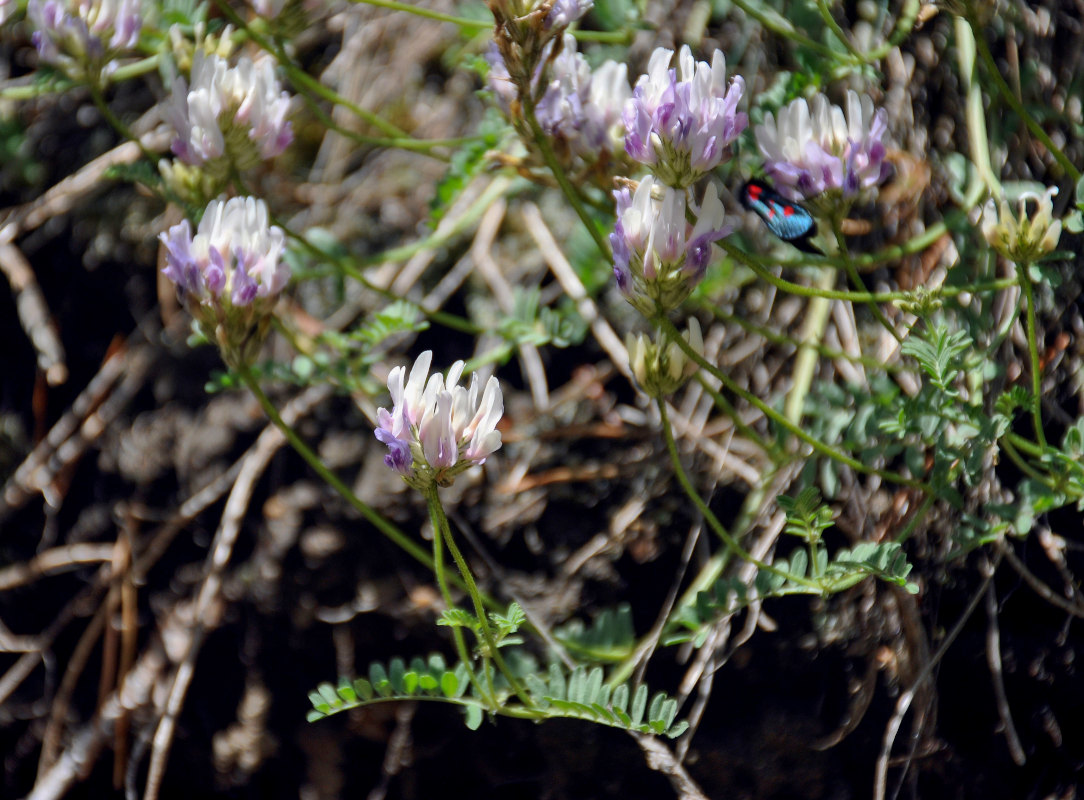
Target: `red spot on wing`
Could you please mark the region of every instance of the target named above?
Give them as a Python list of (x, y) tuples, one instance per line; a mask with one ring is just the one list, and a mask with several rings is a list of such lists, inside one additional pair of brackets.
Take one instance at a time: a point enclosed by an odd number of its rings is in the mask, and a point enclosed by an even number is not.
[(789, 217), (795, 214), (795, 208), (791, 205), (787, 205), (783, 207), (783, 212), (784, 216)]

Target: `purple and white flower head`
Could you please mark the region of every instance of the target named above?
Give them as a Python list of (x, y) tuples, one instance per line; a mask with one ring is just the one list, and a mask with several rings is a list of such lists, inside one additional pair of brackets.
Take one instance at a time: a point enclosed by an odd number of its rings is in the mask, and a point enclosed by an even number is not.
[(255, 61), (243, 55), (233, 67), (221, 55), (197, 50), (192, 60), (190, 88), (182, 77), (175, 78), (168, 116), (177, 134), (172, 145), (173, 151), (185, 164), (203, 166), (216, 161), (224, 170), (232, 166), (242, 170), (263, 159), (270, 159), (282, 153), (292, 140), (292, 129), (287, 117), (290, 110), (290, 97), (282, 88), (274, 72), (273, 59), (267, 55)]
[(614, 191), (617, 221), (610, 239), (614, 257), (614, 273), (619, 288), (629, 302), (646, 316), (675, 309), (685, 300), (702, 277), (713, 256), (713, 243), (727, 235), (731, 229), (714, 185), (708, 185), (698, 209), (692, 208), (697, 223), (690, 225), (686, 220), (686, 190), (665, 186), (650, 176), (643, 179), (632, 193), (628, 187)]
[(446, 378), (438, 373), (429, 375), (433, 352), (425, 351), (417, 358), (407, 378), (406, 366), (395, 367), (389, 374), (388, 385), (392, 401), (392, 409), (380, 408), (377, 413), (376, 438), (388, 447), (384, 464), (398, 472), (413, 486), (422, 489), (435, 483), (441, 486), (450, 485), (456, 475), (475, 465), (480, 465), (502, 445), (501, 436), (496, 427), (503, 413), (503, 397), (497, 377), (491, 376), (482, 390), (476, 373), (472, 375), (469, 387), (459, 386), (465, 362), (457, 360), (449, 370)]
[(623, 113), (626, 130), (625, 146), (630, 158), (648, 166), (664, 184), (680, 189), (689, 186), (724, 161), (729, 155), (728, 147), (748, 125), (748, 116), (736, 109), (744, 91), (744, 79), (736, 75), (727, 86), (724, 55), (716, 49), (711, 62), (695, 62), (688, 46), (682, 46), (678, 59), (680, 72), (670, 67), (673, 51), (658, 47), (649, 59), (648, 72), (639, 78)]
[[(182, 298), (207, 335), (218, 342), (228, 363), (234, 363), (233, 356), (251, 356), (252, 329), (268, 319), (270, 308), (289, 280), (289, 267), (283, 260), (285, 237), (283, 229), (269, 224), (268, 209), (263, 200), (250, 197), (236, 197), (225, 201), (217, 199), (209, 203), (194, 235), (188, 221), (184, 220), (158, 236), (165, 249), (164, 275), (177, 285)], [(266, 325), (254, 343), (258, 347), (266, 333)]]
[(117, 56), (135, 47), (139, 40), (142, 24), (141, 0), (28, 0), (27, 15), (34, 28), (32, 38), (41, 59), (63, 69), (73, 78), (97, 80), (115, 70)]
[[(566, 28), (585, 14), (593, 5), (592, 0), (486, 0), (495, 20), (494, 43), (495, 56), (488, 56), (491, 65), (498, 59), (500, 64), (497, 74), (491, 73), (494, 80), (499, 76), (512, 88), (502, 104), (506, 112), (517, 97), (522, 101), (532, 103), (539, 98), (539, 82), (550, 61), (560, 54)], [(495, 87), (500, 101), (504, 93), (501, 87)]]
[[(1059, 192), (1057, 186), (1046, 189), (1042, 194), (1030, 191), (1022, 192), (1018, 199), (1016, 213), (1003, 196), (997, 204), (993, 198), (988, 199), (984, 207), (981, 222), (981, 229), (988, 243), (1002, 255), (1018, 264), (1030, 263), (1053, 251), (1059, 242), (1062, 229), (1062, 221), (1053, 218), (1053, 196)], [(1034, 203), (1035, 213), (1028, 214), (1028, 202)]]
[(766, 172), (773, 180), (778, 191), (795, 201), (812, 200), (829, 191), (834, 199), (848, 201), (863, 191), (877, 186), (889, 176), (892, 167), (885, 161), (886, 149), (884, 139), (888, 126), (885, 109), (875, 109), (870, 98), (849, 90), (847, 94), (846, 110), (831, 104), (823, 94), (816, 94), (810, 102), (799, 98), (780, 109), (777, 116), (767, 113), (765, 122), (754, 127), (757, 144), (765, 160)]
[(570, 143), (577, 141), (586, 121), (586, 107), (588, 103), (592, 76), (590, 67), (583, 55), (577, 51), (575, 40), (571, 35), (565, 34), (561, 51), (549, 62), (548, 81), (545, 91), (535, 107), (537, 121), (544, 131), (553, 139)]
[[(617, 152), (623, 135), (621, 116), (623, 106), (631, 93), (628, 83), (626, 65), (607, 60), (593, 72), (586, 59), (578, 52), (574, 37), (565, 33), (558, 55), (545, 61), (545, 69), (539, 69), (532, 82), (532, 94), (541, 96), (535, 107), (536, 118), (541, 128), (553, 141), (559, 155), (571, 153), (590, 163)], [(489, 83), (499, 105), (506, 114), (510, 114), (517, 98), (517, 91), (498, 48), (494, 43), (486, 55), (490, 66)], [(544, 91), (538, 87), (544, 73), (547, 81)]]

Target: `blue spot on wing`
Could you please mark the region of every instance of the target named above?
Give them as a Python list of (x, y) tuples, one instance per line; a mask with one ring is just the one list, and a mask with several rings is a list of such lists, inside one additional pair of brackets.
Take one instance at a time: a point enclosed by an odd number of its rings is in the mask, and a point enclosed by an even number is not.
[(763, 181), (756, 179), (751, 179), (744, 184), (740, 192), (740, 201), (746, 208), (756, 212), (775, 236), (806, 252), (821, 253), (809, 240), (816, 232), (816, 223), (809, 211), (785, 198)]

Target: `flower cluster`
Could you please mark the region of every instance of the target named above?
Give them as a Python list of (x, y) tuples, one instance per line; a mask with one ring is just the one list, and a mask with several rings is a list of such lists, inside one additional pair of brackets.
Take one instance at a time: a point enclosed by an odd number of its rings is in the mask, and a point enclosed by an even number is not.
[[(541, 97), (535, 106), (536, 119), (543, 131), (549, 136), (559, 155), (571, 153), (588, 162), (598, 161), (619, 151), (624, 133), (621, 121), (622, 109), (631, 92), (628, 82), (626, 65), (608, 60), (592, 71), (586, 59), (577, 50), (575, 38), (565, 33), (558, 54), (551, 59), (544, 59), (545, 68), (537, 69), (531, 84), (532, 95)], [(518, 94), (499, 49), (493, 44), (486, 56), (490, 66), (489, 84), (501, 108), (511, 116)], [(546, 82), (544, 89), (539, 86), (545, 74)]]
[[(1054, 250), (1057, 246), (1062, 231), (1062, 221), (1053, 219), (1053, 196), (1058, 193), (1058, 187), (1050, 187), (1042, 195), (1032, 192), (1024, 192), (1020, 195), (1016, 215), (1003, 197), (998, 205), (991, 197), (983, 209), (981, 228), (988, 243), (1001, 254), (1019, 264), (1029, 263)], [(1030, 217), (1027, 212), (1027, 201), (1034, 201), (1037, 211)]]
[(477, 375), (472, 375), (469, 387), (457, 385), (465, 366), (463, 361), (454, 362), (445, 378), (438, 374), (429, 375), (433, 352), (425, 351), (417, 358), (407, 378), (405, 366), (395, 367), (389, 374), (388, 385), (393, 405), (391, 410), (378, 408), (376, 438), (388, 447), (385, 464), (400, 473), (413, 487), (424, 488), (435, 483), (441, 486), (450, 485), (455, 476), (472, 466), (481, 464), (502, 445), (501, 435), (496, 426), (503, 413), (503, 397), (497, 377), (491, 376), (480, 393)]
[(629, 302), (646, 316), (652, 316), (660, 310), (671, 311), (686, 299), (703, 275), (712, 255), (712, 243), (727, 235), (731, 228), (725, 221), (725, 213), (714, 186), (708, 185), (699, 208), (692, 210), (696, 216), (695, 226), (686, 222), (686, 190), (664, 186), (650, 176), (640, 181), (634, 192), (625, 187), (615, 191), (617, 221), (610, 239), (614, 255), (614, 272), (619, 287)]
[(683, 46), (679, 54), (680, 81), (677, 70), (670, 67), (673, 51), (658, 47), (650, 57), (647, 73), (637, 80), (632, 97), (625, 105), (623, 118), (626, 129), (625, 147), (632, 159), (648, 166), (661, 181), (676, 188), (686, 188), (720, 164), (728, 155), (728, 147), (748, 125), (748, 116), (736, 109), (744, 91), (744, 80), (736, 75), (727, 87), (724, 55), (716, 49), (710, 66), (705, 62), (695, 62), (688, 46)]
[[(661, 345), (657, 344), (644, 334), (634, 336), (630, 333), (626, 338), (630, 367), (637, 382), (643, 391), (651, 397), (662, 398), (672, 394), (697, 372), (699, 366), (690, 359), (676, 342), (668, 341)], [(690, 317), (686, 332), (681, 336), (696, 353), (703, 355), (704, 345), (700, 325), (695, 317)]]
[(17, 8), (15, 0), (0, 0), (0, 25), (2, 25), (12, 14)]
[(73, 78), (98, 80), (116, 68), (116, 57), (138, 43), (142, 25), (141, 0), (30, 0), (27, 5), (27, 15), (34, 28), (32, 39), (42, 59), (64, 70)]
[(290, 107), (290, 97), (282, 88), (274, 73), (273, 61), (268, 55), (254, 62), (243, 55), (233, 67), (221, 55), (198, 50), (193, 57), (190, 86), (179, 76), (174, 83), (169, 118), (177, 134), (172, 146), (173, 152), (186, 164), (206, 167), (214, 162), (224, 170), (230, 166), (243, 170), (262, 159), (270, 159), (283, 152), (292, 140), (292, 129), (287, 117)]
[(270, 224), (267, 206), (261, 199), (236, 197), (225, 201), (215, 200), (208, 205), (194, 236), (188, 221), (184, 220), (159, 237), (165, 249), (166, 263), (163, 274), (176, 284), (184, 301), (207, 335), (219, 344), (228, 364), (245, 363), (254, 353), (266, 334), (270, 307), (289, 280), (289, 267), (282, 259), (285, 243), (284, 230)]
[(765, 122), (755, 128), (757, 144), (765, 160), (765, 168), (781, 193), (793, 200), (812, 200), (827, 192), (831, 193), (830, 202), (848, 201), (862, 190), (877, 186), (887, 178), (892, 168), (885, 160), (886, 150), (883, 140), (887, 129), (886, 111), (875, 108), (870, 97), (860, 97), (853, 91), (847, 91), (846, 113), (821, 94), (815, 95), (810, 103), (800, 97), (779, 110), (777, 118), (768, 112)]
[(537, 85), (539, 74), (555, 55), (554, 47), (559, 45), (565, 29), (592, 9), (593, 0), (555, 0), (549, 3), (536, 0), (490, 0), (488, 4), (495, 21), (495, 32), (494, 48), (512, 97), (527, 97)]

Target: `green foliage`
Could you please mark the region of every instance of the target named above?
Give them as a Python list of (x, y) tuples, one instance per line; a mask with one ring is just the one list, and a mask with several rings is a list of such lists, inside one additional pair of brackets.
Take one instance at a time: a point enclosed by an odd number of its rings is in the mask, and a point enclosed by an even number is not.
[[(262, 379), (302, 386), (330, 383), (346, 391), (362, 391), (372, 395), (381, 389), (368, 380), (370, 368), (383, 357), (380, 346), (391, 337), (401, 334), (426, 330), (430, 324), (417, 306), (404, 300), (388, 304), (373, 314), (366, 322), (348, 332), (324, 331), (314, 338), (315, 347), (309, 353), (297, 353), (289, 363), (269, 361), (253, 366), (253, 371)], [(240, 382), (235, 374), (216, 372), (207, 386), (207, 391), (216, 392), (237, 387)]]
[(499, 141), (512, 130), (496, 110), (491, 108), (480, 125), (475, 138), (453, 150), (447, 171), (442, 179), (438, 182), (434, 196), (430, 204), (430, 226), (434, 229), (463, 190), (487, 165), (486, 154), (498, 146)]
[(456, 701), (462, 698), (470, 684), (467, 668), (461, 664), (453, 670), (447, 668), (443, 656), (435, 653), (426, 660), (415, 658), (408, 664), (401, 658), (392, 659), (386, 667), (378, 662), (371, 663), (367, 678), (341, 679), (337, 686), (326, 682), (308, 694), (313, 707), (306, 717), (311, 722), (339, 712), (383, 701), (416, 698), (430, 698)]
[(612, 687), (605, 682), (603, 668), (578, 666), (567, 674), (559, 664), (552, 664), (546, 676), (532, 675), (526, 676), (526, 682), (533, 698), (537, 699), (541, 711), (547, 718), (564, 717), (583, 719), (612, 727), (677, 738), (689, 727), (686, 721), (674, 722), (678, 708), (677, 701), (660, 692), (651, 696), (648, 687), (642, 684), (633, 689), (627, 683)]
[(448, 669), (442, 656), (433, 654), (427, 661), (416, 657), (408, 665), (402, 658), (394, 658), (386, 666), (378, 662), (371, 664), (366, 678), (340, 679), (338, 686), (324, 682), (308, 695), (313, 708), (307, 715), (308, 721), (313, 722), (343, 711), (388, 701), (413, 699), (451, 703), (464, 707), (467, 726), (473, 730), (480, 725), (485, 711), (511, 716), (538, 719), (568, 718), (585, 720), (613, 727), (675, 738), (686, 730), (689, 724), (684, 721), (675, 722), (679, 703), (662, 692), (651, 694), (647, 686), (608, 685), (601, 667), (578, 666), (569, 671), (555, 662), (545, 671), (532, 670), (523, 676), (531, 707), (511, 702), (512, 697), (506, 686), (501, 695), (502, 706), (489, 710), (473, 692), (467, 668), (461, 664), (453, 670)]
[[(523, 639), (515, 635), (526, 620), (525, 614), (518, 603), (512, 602), (509, 607), (507, 613), (503, 615), (495, 612), (489, 614), (490, 630), (494, 637), (494, 642), (497, 648), (523, 643)], [(485, 639), (477, 617), (464, 609), (453, 607), (443, 611), (437, 621), (440, 626), (461, 627), (472, 631), (480, 642)]]
[(614, 608), (607, 608), (600, 612), (588, 628), (579, 620), (573, 620), (555, 631), (556, 638), (572, 652), (600, 662), (619, 662), (631, 655), (636, 643), (631, 608), (626, 602)]
[(501, 320), (498, 326), (498, 332), (506, 341), (517, 346), (524, 344), (539, 346), (551, 345), (561, 348), (582, 342), (588, 328), (586, 321), (580, 315), (571, 301), (563, 299), (557, 308), (540, 307), (540, 291), (537, 286), (526, 289), (518, 287), (514, 289), (514, 305), (511, 314)]
[[(919, 591), (918, 586), (906, 580), (912, 569), (900, 544), (895, 542), (861, 542), (851, 549), (840, 549), (830, 560), (826, 549), (820, 543), (809, 552), (805, 549), (795, 549), (789, 558), (779, 558), (772, 564), (773, 570), (759, 569), (750, 585), (738, 578), (726, 576), (715, 581), (709, 589), (699, 592), (693, 604), (681, 608), (673, 619), (676, 627), (663, 638), (663, 643), (670, 645), (691, 641), (698, 647), (703, 645), (711, 626), (722, 617), (737, 613), (754, 601), (797, 595), (827, 596), (851, 587), (868, 577), (874, 577), (903, 587), (913, 595)], [(797, 526), (802, 523), (795, 521), (787, 524)]]
[(815, 487), (807, 487), (795, 498), (777, 496), (777, 502), (787, 515), (784, 533), (800, 537), (809, 544), (815, 544), (820, 541), (823, 532), (833, 524), (833, 512), (828, 506), (822, 503), (820, 494)]

